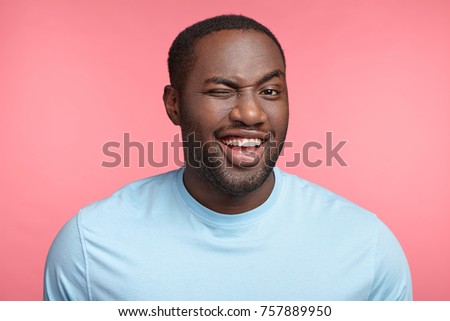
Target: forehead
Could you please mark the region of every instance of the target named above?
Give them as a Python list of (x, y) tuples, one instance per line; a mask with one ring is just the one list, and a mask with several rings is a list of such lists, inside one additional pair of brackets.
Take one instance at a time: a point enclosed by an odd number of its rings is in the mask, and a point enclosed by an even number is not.
[(219, 76), (237, 80), (248, 81), (253, 81), (264, 75), (268, 72), (278, 69), (284, 71), (285, 67), (281, 53), (278, 47), (272, 39), (264, 33), (253, 30), (223, 30), (221, 31), (212, 33), (198, 40), (195, 46), (195, 55), (194, 66), (188, 77), (192, 81), (196, 80), (201, 81), (210, 77)]

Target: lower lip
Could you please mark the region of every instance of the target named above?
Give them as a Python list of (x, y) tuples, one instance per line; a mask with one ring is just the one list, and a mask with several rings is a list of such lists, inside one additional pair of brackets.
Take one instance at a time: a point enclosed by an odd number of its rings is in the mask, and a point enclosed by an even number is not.
[(264, 153), (265, 147), (265, 143), (261, 144), (258, 148), (252, 147), (231, 147), (220, 142), (226, 157), (231, 164), (238, 167), (253, 167), (259, 163), (262, 158), (262, 154)]

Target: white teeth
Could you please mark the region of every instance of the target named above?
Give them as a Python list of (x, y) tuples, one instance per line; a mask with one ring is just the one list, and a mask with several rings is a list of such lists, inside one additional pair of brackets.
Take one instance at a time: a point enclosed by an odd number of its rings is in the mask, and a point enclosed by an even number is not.
[(232, 139), (224, 139), (223, 142), (224, 144), (232, 146), (243, 147), (256, 147), (260, 146), (262, 142), (260, 139), (256, 138), (247, 139), (245, 138), (240, 138), (238, 139), (234, 138)]

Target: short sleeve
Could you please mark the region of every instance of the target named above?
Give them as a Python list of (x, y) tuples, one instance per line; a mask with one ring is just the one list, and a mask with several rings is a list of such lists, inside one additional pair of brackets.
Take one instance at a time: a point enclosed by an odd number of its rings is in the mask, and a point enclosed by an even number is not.
[(79, 232), (78, 223), (79, 215), (68, 221), (58, 234), (50, 248), (45, 267), (44, 280), (44, 300), (66, 301), (71, 300), (89, 300), (88, 289), (88, 285), (86, 275), (86, 264), (82, 244), (82, 240)]
[(374, 258), (374, 277), (369, 300), (403, 301), (412, 300), (412, 287), (410, 271), (406, 257), (398, 241), (388, 227), (380, 221), (378, 221), (377, 232), (377, 243)]

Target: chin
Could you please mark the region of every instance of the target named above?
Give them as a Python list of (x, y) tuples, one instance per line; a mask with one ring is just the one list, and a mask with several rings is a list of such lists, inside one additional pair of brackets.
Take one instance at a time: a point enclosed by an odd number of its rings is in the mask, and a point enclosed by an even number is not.
[(200, 169), (201, 176), (205, 178), (215, 188), (230, 196), (243, 196), (260, 188), (264, 183), (273, 171), (274, 164), (269, 164), (266, 162), (260, 162), (259, 164), (253, 167), (247, 167), (243, 168), (239, 167), (228, 167), (223, 164), (219, 167), (207, 166), (202, 166)]

